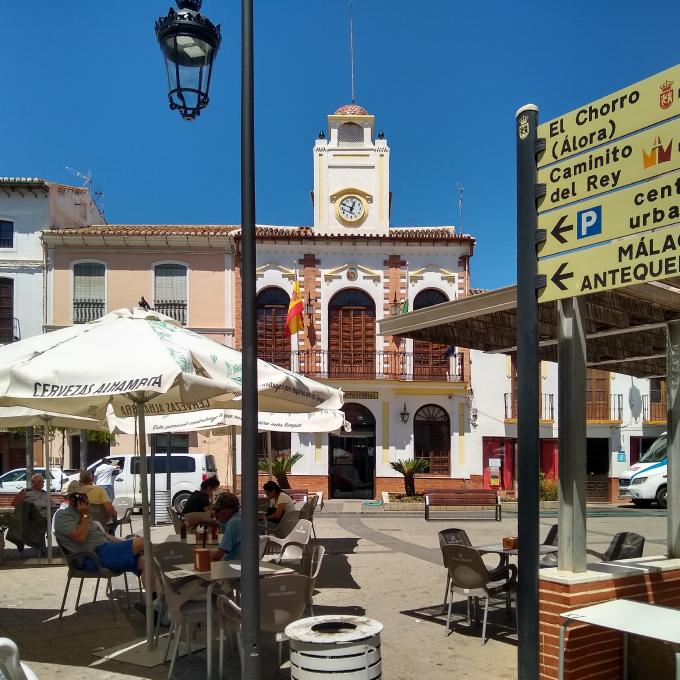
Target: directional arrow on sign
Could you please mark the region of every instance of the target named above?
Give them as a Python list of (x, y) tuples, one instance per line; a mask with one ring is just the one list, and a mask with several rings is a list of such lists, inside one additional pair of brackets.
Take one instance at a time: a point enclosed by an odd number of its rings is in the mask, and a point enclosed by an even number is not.
[(564, 225), (564, 223), (567, 219), (567, 215), (563, 215), (551, 231), (551, 235), (561, 244), (567, 244), (567, 239), (562, 236), (563, 233), (573, 230), (573, 224)]
[(567, 290), (567, 286), (562, 283), (564, 280), (572, 278), (574, 276), (573, 272), (563, 273), (567, 266), (569, 265), (565, 262), (560, 265), (551, 278), (551, 281), (561, 290)]

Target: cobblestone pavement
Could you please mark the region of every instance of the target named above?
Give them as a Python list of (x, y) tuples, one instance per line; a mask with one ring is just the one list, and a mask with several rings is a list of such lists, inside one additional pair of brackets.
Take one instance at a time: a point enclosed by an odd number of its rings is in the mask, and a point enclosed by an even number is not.
[[(347, 514), (325, 517), (322, 512), (314, 519), (319, 540), (328, 549), (317, 585), (315, 614), (347, 613), (364, 614), (385, 624), (382, 636), (383, 677), (390, 680), (408, 680), (425, 675), (431, 680), (490, 680), (516, 678), (516, 637), (513, 621), (508, 619), (501, 604), (490, 611), (489, 642), (481, 647), (479, 627), (467, 628), (463, 600), (457, 597), (451, 635), (444, 637), (444, 617), (441, 610), (445, 579), (436, 533), (449, 525), (465, 528), (474, 543), (494, 542), (507, 535), (517, 534), (516, 516), (506, 513), (502, 522), (464, 518), (426, 523), (422, 518), (391, 513), (371, 515)], [(115, 661), (102, 661), (93, 652), (142, 638), (144, 634), (144, 618), (135, 610), (126, 608), (122, 578), (114, 580), (116, 618), (100, 587), (98, 601), (91, 603), (95, 582), (85, 582), (80, 610), (72, 611), (77, 588), (72, 586), (63, 620), (57, 620), (66, 578), (66, 567), (39, 565), (32, 559), (22, 559), (10, 548), (0, 572), (0, 635), (12, 638), (18, 643), (23, 658), (41, 678), (95, 679), (166, 678), (167, 665), (149, 669)], [(602, 551), (613, 534), (622, 530), (636, 531), (646, 536), (645, 555), (663, 554), (665, 546), (666, 517), (658, 513), (619, 513), (615, 511), (588, 518), (588, 546)], [(205, 650), (188, 658), (181, 658), (176, 667), (175, 678), (205, 677)], [(265, 642), (262, 648), (263, 677), (275, 676), (275, 656), (272, 644)], [(227, 677), (239, 677), (238, 662), (232, 655), (227, 663)], [(161, 541), (171, 530), (165, 526), (154, 529), (154, 541)], [(541, 521), (542, 536), (557, 519), (546, 516)], [(131, 587), (136, 588), (136, 579), (130, 579)], [(142, 522), (137, 516), (135, 530)]]

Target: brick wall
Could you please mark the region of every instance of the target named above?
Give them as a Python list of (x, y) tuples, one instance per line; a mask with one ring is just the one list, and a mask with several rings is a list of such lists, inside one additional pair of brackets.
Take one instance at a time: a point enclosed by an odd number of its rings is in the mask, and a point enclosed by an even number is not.
[[(395, 297), (401, 307), (405, 297), (407, 289), (406, 275), (406, 262), (400, 255), (392, 254), (383, 262), (384, 269), (383, 298), (383, 314), (385, 318), (391, 315), (390, 307)], [(387, 336), (385, 339), (384, 350), (389, 351), (399, 351), (404, 349), (396, 344), (393, 336)], [(382, 348), (377, 347), (378, 350)]]
[[(614, 599), (630, 599), (673, 607), (680, 607), (680, 568), (666, 571), (655, 571), (583, 583), (568, 584), (552, 582), (541, 578), (539, 582), (539, 618), (540, 680), (553, 680), (558, 677), (559, 631), (563, 619), (558, 615), (564, 611)], [(565, 680), (609, 680), (620, 677), (622, 672), (622, 634), (598, 627), (575, 623), (568, 626), (565, 646)]]
[(233, 300), (232, 300), (234, 312), (234, 348), (241, 351), (242, 329), (242, 297), (241, 274), (241, 256), (239, 250), (233, 257), (234, 276), (233, 285)]
[[(416, 492), (426, 489), (482, 488), (484, 479), (480, 476), (475, 475), (467, 480), (428, 476), (416, 476)], [(311, 491), (322, 491), (325, 498), (329, 498), (329, 480), (327, 476), (317, 475), (288, 475), (288, 479), (292, 489), (305, 488)], [(402, 477), (377, 477), (375, 481), (375, 497), (379, 499), (383, 491), (399, 493), (404, 493), (404, 483)], [(258, 476), (258, 489), (270, 478), (266, 473)], [(239, 490), (240, 488), (240, 475), (237, 476)]]
[(320, 343), (321, 337), (321, 323), (320, 306), (321, 284), (320, 260), (316, 258), (314, 254), (306, 254), (298, 261), (301, 268), (301, 285), (304, 305), (306, 306), (309, 294), (311, 293), (311, 297), (314, 308), (314, 313), (311, 318), (305, 317), (306, 332), (302, 334), (301, 350), (306, 349), (313, 349)]

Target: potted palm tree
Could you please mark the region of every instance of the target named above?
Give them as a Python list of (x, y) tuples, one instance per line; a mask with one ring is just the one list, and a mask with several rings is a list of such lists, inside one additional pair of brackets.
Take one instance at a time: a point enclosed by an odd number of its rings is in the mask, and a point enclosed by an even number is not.
[(423, 472), (427, 472), (429, 468), (429, 461), (423, 458), (398, 460), (389, 464), (392, 468), (404, 476), (405, 494), (408, 497), (416, 495), (415, 486), (415, 475)]
[(275, 478), (279, 486), (283, 489), (291, 489), (287, 475), (291, 472), (293, 465), (299, 461), (303, 456), (299, 452), (290, 456), (278, 456), (271, 460), (271, 466), (269, 461), (260, 461), (258, 464), (258, 469), (269, 474)]

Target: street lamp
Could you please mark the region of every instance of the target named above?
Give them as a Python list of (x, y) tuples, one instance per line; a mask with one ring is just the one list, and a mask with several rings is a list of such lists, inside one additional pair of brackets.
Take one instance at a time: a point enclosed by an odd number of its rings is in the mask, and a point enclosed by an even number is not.
[(399, 414), (403, 423), (405, 424), (408, 422), (410, 414), (408, 410), (407, 409), (405, 402), (402, 410)]
[(307, 300), (305, 304), (305, 312), (308, 317), (313, 317), (315, 309), (314, 304), (318, 298), (311, 298), (311, 292), (308, 292), (308, 296)]
[(178, 11), (170, 8), (168, 15), (157, 20), (155, 26), (157, 38), (165, 59), (168, 81), (168, 96), (170, 108), (179, 111), (184, 120), (194, 120), (209, 103), (209, 91), (213, 61), (221, 43), (220, 24), (216, 25), (199, 13), (203, 0), (176, 0)]
[(390, 312), (391, 316), (395, 316), (399, 314), (400, 310), (400, 305), (397, 299), (397, 296), (395, 291), (392, 302), (390, 304)]
[[(261, 680), (261, 662), (258, 643), (259, 623), (259, 568), (258, 545), (258, 472), (257, 468), (258, 426), (256, 298), (255, 185), (254, 162), (254, 61), (253, 38), (253, 0), (242, 0), (241, 155), (241, 271), (242, 293), (242, 428), (241, 441), (242, 465), (241, 485), (242, 547), (241, 574), (242, 628), (242, 679), (247, 680)], [(202, 0), (176, 0), (179, 8), (156, 22), (156, 31), (168, 68), (170, 108), (179, 110), (184, 119), (193, 120), (207, 104), (212, 64), (220, 42), (220, 29), (198, 13)]]

